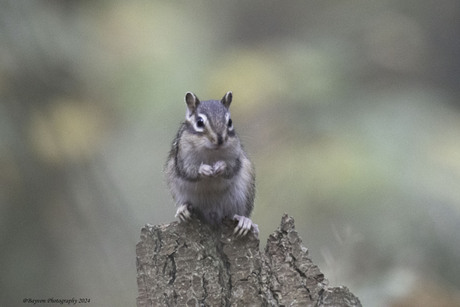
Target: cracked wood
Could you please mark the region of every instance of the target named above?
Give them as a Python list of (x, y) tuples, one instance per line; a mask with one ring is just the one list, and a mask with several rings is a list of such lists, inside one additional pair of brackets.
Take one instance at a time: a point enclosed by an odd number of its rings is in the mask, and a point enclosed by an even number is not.
[(186, 223), (174, 222), (166, 225), (146, 226), (141, 229), (141, 240), (136, 246), (137, 260), (137, 277), (139, 293), (137, 300), (137, 306), (361, 306), (359, 300), (345, 287), (328, 288), (328, 281), (308, 256), (308, 250), (302, 245), (302, 241), (295, 229), (293, 218), (284, 215), (279, 228), (269, 236), (264, 253), (259, 250), (259, 240), (251, 233), (243, 238), (236, 238), (232, 235), (234, 226), (233, 221), (226, 221), (220, 230), (213, 228), (196, 220)]

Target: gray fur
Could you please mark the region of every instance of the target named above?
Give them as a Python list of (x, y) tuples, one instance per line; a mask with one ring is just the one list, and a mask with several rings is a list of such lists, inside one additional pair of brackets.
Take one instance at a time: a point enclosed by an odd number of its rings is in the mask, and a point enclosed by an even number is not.
[[(186, 120), (180, 127), (172, 146), (165, 168), (167, 182), (173, 197), (179, 208), (177, 214), (181, 214), (188, 210), (206, 222), (212, 224), (220, 224), (223, 218), (233, 219), (235, 215), (249, 217), (253, 209), (255, 194), (255, 175), (253, 165), (249, 160), (241, 145), (238, 137), (229, 123), (229, 107), (232, 100), (232, 93), (228, 92), (221, 101), (215, 100), (200, 101), (193, 93), (187, 93), (185, 99), (187, 106)], [(205, 120), (205, 125), (203, 129), (197, 127), (197, 121), (201, 114)], [(189, 215), (183, 214), (186, 219)]]

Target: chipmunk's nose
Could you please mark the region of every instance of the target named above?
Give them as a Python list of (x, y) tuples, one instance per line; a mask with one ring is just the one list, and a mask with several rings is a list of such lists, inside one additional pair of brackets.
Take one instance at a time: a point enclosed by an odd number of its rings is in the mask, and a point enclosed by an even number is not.
[(222, 135), (220, 134), (218, 134), (217, 137), (217, 145), (220, 145), (218, 146), (222, 145), (224, 140), (223, 139)]

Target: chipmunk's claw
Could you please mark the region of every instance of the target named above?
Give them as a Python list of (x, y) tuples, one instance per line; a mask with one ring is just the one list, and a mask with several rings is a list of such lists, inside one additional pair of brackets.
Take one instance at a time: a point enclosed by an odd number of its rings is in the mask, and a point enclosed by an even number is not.
[(181, 223), (189, 220), (191, 219), (191, 206), (188, 204), (183, 204), (179, 206), (176, 212), (175, 217), (179, 219)]
[(235, 214), (233, 218), (238, 222), (237, 226), (235, 227), (234, 234), (237, 237), (245, 237), (251, 228), (253, 232), (257, 237), (259, 233), (258, 225), (253, 223), (251, 219), (247, 217), (238, 215)]

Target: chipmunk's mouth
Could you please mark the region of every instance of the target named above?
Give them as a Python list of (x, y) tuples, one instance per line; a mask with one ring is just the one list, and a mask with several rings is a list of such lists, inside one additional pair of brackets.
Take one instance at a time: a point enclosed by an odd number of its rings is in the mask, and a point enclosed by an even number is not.
[(213, 151), (225, 150), (226, 146), (227, 148), (227, 144), (225, 141), (223, 144), (219, 144), (210, 142), (209, 141), (206, 147), (210, 150)]
[(210, 143), (208, 147), (209, 149), (217, 151), (218, 150), (222, 149), (225, 146), (213, 143)]

